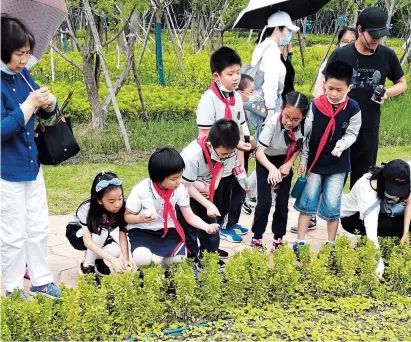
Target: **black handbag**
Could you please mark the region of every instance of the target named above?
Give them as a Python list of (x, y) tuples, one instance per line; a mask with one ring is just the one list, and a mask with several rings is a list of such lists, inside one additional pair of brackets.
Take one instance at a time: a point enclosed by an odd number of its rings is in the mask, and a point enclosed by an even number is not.
[(71, 128), (71, 121), (69, 117), (64, 117), (60, 111), (59, 112), (56, 122), (50, 125), (45, 125), (40, 115), (39, 118), (40, 122), (37, 127), (36, 130), (35, 138), (37, 146), (39, 158), (39, 162), (44, 165), (56, 165), (73, 157), (78, 154), (80, 148), (76, 141)]
[[(55, 116), (51, 124), (47, 125), (44, 122), (40, 113), (39, 118), (39, 123), (35, 130), (35, 140), (37, 147), (39, 160), (40, 164), (47, 165), (56, 165), (73, 157), (81, 150), (77, 143), (72, 130), (70, 117), (65, 117), (62, 111), (71, 99), (72, 91), (71, 91), (60, 109), (57, 109)], [(19, 73), (32, 91), (35, 91), (31, 85), (21, 73)]]

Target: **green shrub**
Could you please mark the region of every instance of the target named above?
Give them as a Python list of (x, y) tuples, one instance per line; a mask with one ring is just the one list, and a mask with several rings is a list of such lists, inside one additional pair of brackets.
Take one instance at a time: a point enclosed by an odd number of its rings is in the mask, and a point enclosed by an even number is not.
[[(411, 341), (411, 249), (409, 245), (394, 246), (385, 273), (385, 279), (381, 281), (375, 275), (376, 261), (379, 257), (373, 243), (360, 239), (355, 249), (351, 249), (348, 240), (344, 237), (337, 239), (335, 250), (326, 245), (318, 254), (312, 253), (307, 245), (300, 249), (301, 262), (297, 263), (291, 250), (283, 247), (274, 252), (272, 263), (267, 253), (245, 250), (231, 258), (228, 262), (225, 275), (220, 274), (216, 254), (205, 254), (204, 259), (204, 272), (195, 280), (193, 274), (193, 262), (189, 260), (172, 267), (170, 277), (166, 278), (163, 269), (157, 266), (145, 268), (140, 272), (106, 276), (99, 287), (94, 285), (92, 277), (80, 277), (77, 289), (62, 287), (62, 300), (54, 301), (37, 297), (26, 303), (16, 291), (10, 298), (1, 297), (1, 340), (7, 341), (22, 340), (42, 340), (46, 341), (63, 340), (124, 340), (132, 338), (144, 339), (249, 340), (399, 340)], [(162, 336), (163, 329), (176, 329), (188, 324), (198, 324), (214, 320), (213, 324), (185, 332), (183, 336)], [(234, 323), (222, 320), (228, 317), (234, 319)]]
[[(208, 88), (212, 79), (209, 67), (209, 57), (212, 52), (206, 49), (196, 54), (192, 53), (192, 48), (188, 43), (184, 47), (184, 53), (182, 58), (185, 74), (181, 73), (177, 59), (169, 39), (165, 36), (163, 40), (164, 44), (164, 61), (166, 81), (166, 87), (157, 86), (157, 79), (154, 46), (150, 39), (148, 47), (139, 69), (143, 92), (150, 121), (163, 120), (183, 123), (194, 118), (196, 109), (202, 93)], [(83, 78), (81, 73), (59, 56), (55, 55), (55, 66), (56, 82), (51, 82), (50, 56), (47, 53), (31, 71), (36, 81), (43, 85), (48, 85), (61, 103), (71, 88), (75, 90), (72, 100), (66, 111), (72, 115), (76, 123), (89, 123), (91, 115)], [(405, 95), (388, 101), (382, 107), (380, 141), (381, 145), (403, 145), (411, 143), (410, 119), (407, 110), (411, 105), (411, 94), (409, 90)], [(311, 85), (316, 76), (331, 36), (309, 35), (305, 38), (306, 49), (304, 53), (305, 63), (303, 67), (296, 39), (294, 43), (293, 65), (296, 71), (295, 83), (296, 90), (304, 92), (312, 99)], [(116, 98), (123, 116), (130, 121), (138, 119), (143, 120), (141, 105), (133, 77), (132, 72)], [(254, 41), (247, 42), (246, 38), (239, 38), (236, 34), (226, 33), (224, 39), (225, 45), (235, 48), (241, 56), (243, 63), (250, 63), (253, 50), (255, 46)], [(116, 57), (115, 44), (110, 44), (106, 58), (111, 77), (114, 81), (120, 71), (116, 67)], [(389, 39), (388, 43), (396, 52), (399, 57), (403, 54), (401, 41), (397, 39)], [(108, 94), (103, 76), (100, 80), (99, 95), (102, 102)], [(78, 52), (68, 52), (69, 56), (78, 63), (82, 63), (82, 58)], [(111, 105), (109, 109), (109, 118), (116, 119)], [(125, 62), (125, 56), (121, 54), (120, 70)], [(138, 56), (142, 45), (137, 45), (135, 51)], [(407, 74), (406, 79), (411, 83), (411, 73)], [(173, 138), (178, 138), (178, 134), (174, 134)], [(131, 138), (132, 144), (135, 136)], [(143, 125), (138, 128), (144, 129)]]
[(211, 254), (206, 252), (203, 257), (202, 261), (204, 269), (198, 278), (197, 297), (200, 302), (200, 311), (204, 318), (204, 319), (211, 320), (217, 319), (221, 314), (223, 307), (220, 305), (222, 297), (222, 281), (223, 277), (220, 273), (219, 258), (217, 253), (213, 253)]

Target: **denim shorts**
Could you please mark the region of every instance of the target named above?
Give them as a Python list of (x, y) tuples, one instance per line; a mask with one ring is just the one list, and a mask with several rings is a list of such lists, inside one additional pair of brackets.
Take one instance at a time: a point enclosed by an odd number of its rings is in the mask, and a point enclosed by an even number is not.
[(318, 212), (319, 217), (327, 221), (337, 221), (340, 217), (340, 210), (342, 193), (345, 181), (346, 173), (342, 173), (329, 175), (322, 175), (311, 173), (308, 178), (302, 194), (296, 201), (293, 207), (302, 214), (311, 215), (316, 215), (320, 199), (321, 197), (321, 203)]

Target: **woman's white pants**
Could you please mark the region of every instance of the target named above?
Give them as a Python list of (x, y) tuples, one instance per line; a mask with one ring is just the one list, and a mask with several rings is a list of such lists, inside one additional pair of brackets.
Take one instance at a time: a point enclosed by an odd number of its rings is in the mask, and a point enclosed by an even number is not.
[(53, 282), (53, 276), (50, 270), (47, 259), (48, 219), (48, 210), (46, 192), (42, 169), (41, 167), (36, 180), (28, 182), (11, 182), (0, 179), (0, 230), (2, 281), (7, 291), (11, 292), (16, 288), (23, 289), (23, 284), (26, 262), (28, 267), (32, 285), (39, 286)]

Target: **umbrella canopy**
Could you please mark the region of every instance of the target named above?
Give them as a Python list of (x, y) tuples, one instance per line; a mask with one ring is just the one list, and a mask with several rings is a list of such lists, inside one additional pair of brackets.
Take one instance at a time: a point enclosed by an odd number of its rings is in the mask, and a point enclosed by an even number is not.
[(39, 60), (47, 48), (55, 33), (63, 21), (67, 16), (67, 9), (65, 0), (1, 0), (1, 13), (5, 13), (22, 21), (32, 33), (34, 36), (36, 41), (36, 45), (32, 53)]
[(256, 29), (263, 29), (266, 24), (269, 16), (278, 11), (283, 11), (289, 14), (292, 20), (296, 20), (317, 13), (321, 8), (327, 4), (330, 0), (251, 0), (247, 6), (239, 15), (233, 27), (235, 28)]

